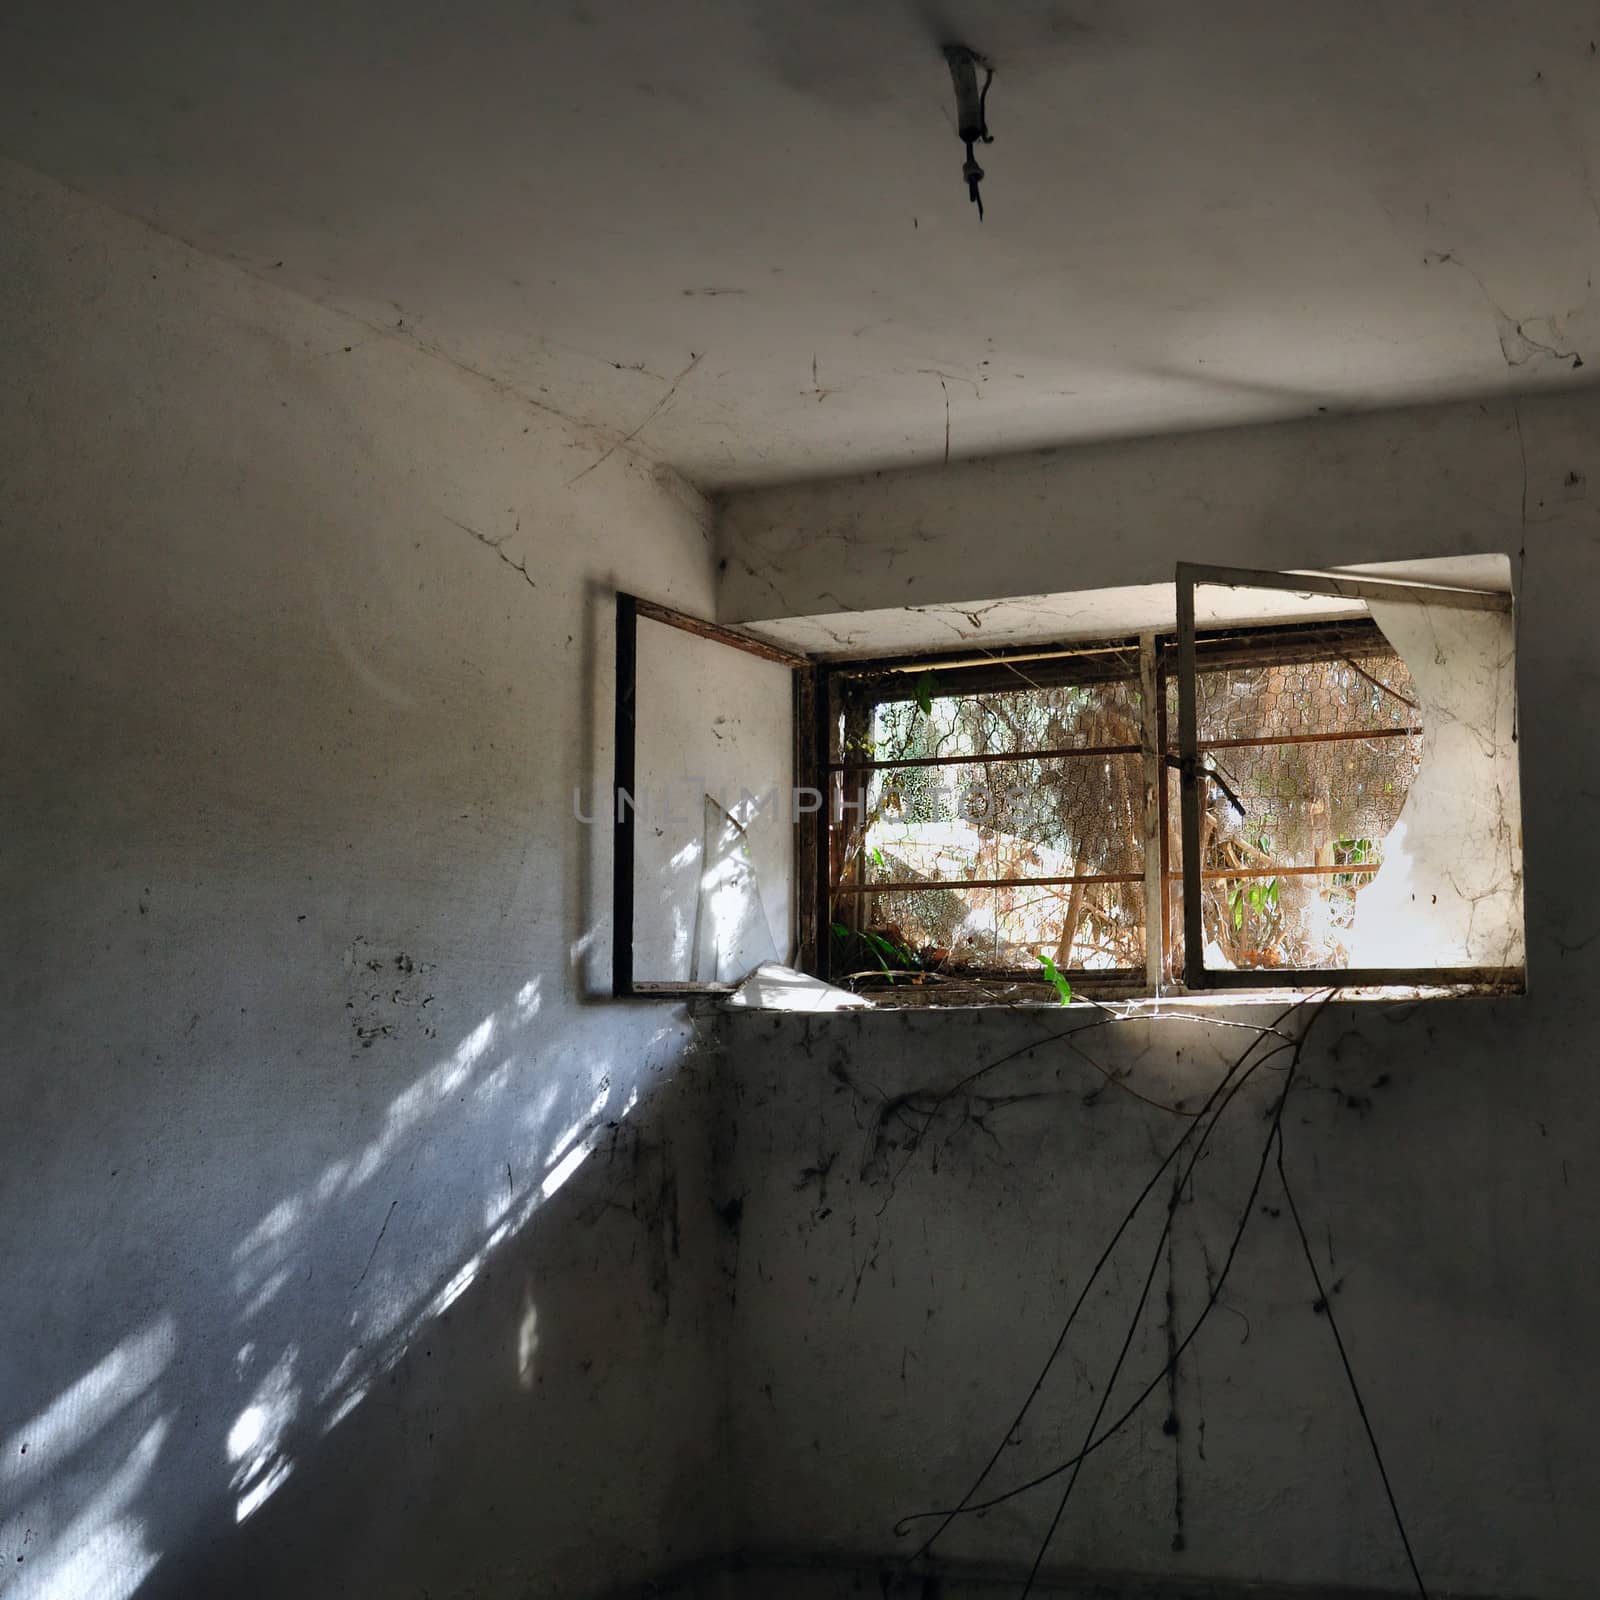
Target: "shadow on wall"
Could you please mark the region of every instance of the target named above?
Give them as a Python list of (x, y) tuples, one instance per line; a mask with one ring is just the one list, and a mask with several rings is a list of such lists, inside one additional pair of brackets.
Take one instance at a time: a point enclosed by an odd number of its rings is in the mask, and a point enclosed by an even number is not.
[[(171, 1305), (124, 1332), (99, 1361), (35, 1403), (0, 1436), (0, 1587), (10, 1600), (120, 1600), (137, 1593), (306, 1593), (337, 1588), (340, 1565), (362, 1563), (361, 1522), (380, 1523), (374, 1541), (405, 1544), (407, 1510), (469, 1515), (480, 1537), (493, 1536), (494, 1505), (452, 1510), (465, 1454), (468, 1487), (520, 1465), (503, 1429), (484, 1436), (506, 1461), (474, 1461), (473, 1414), (496, 1417), (525, 1400), (529, 1446), (558, 1477), (578, 1461), (600, 1461), (600, 1442), (580, 1438), (588, 1391), (568, 1401), (566, 1388), (604, 1384), (608, 1349), (669, 1318), (680, 1227), (674, 1159), (638, 1113), (682, 1052), (679, 1028), (662, 1024), (630, 1064), (594, 1058), (583, 1071), (549, 1071), (561, 1048), (539, 1025), (542, 983), (527, 981), (392, 1099), (377, 1125), (302, 1187), (284, 1195), (231, 1247), (224, 1272), (207, 1272), (203, 1247), (182, 1240)], [(503, 1480), (508, 1557), (538, 1563), (542, 1552), (518, 1544), (527, 1485)], [(402, 988), (416, 973), (406, 957), (369, 957), (365, 977)], [(375, 1393), (411, 1390), (406, 1406), (373, 1406), (360, 1426), (352, 1421)], [(9, 1414), (23, 1413), (23, 1396), (10, 1394)], [(522, 1237), (537, 1214), (552, 1223)]]

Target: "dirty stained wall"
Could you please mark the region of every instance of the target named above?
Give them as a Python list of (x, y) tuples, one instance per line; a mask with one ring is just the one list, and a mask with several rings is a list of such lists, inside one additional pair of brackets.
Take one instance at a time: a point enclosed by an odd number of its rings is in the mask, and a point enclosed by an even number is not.
[[(753, 617), (769, 606), (877, 605), (898, 591), (935, 604), (1067, 586), (1156, 582), (1179, 559), (1283, 566), (1509, 550), (1519, 582), (1518, 695), (1529, 995), (1402, 1006), (1337, 1004), (1317, 1023), (1284, 1124), (1290, 1171), (1430, 1592), (1578, 1600), (1594, 1587), (1597, 1396), (1586, 1367), (1600, 1293), (1587, 1270), (1600, 1196), (1591, 1056), (1597, 942), (1594, 723), (1600, 694), (1593, 667), (1600, 403), (1589, 396), (1260, 429), (742, 496), (726, 509), (724, 616)], [(769, 1465), (737, 1480), (737, 1529), (756, 1548), (839, 1552), (865, 1569), (915, 1546), (893, 1532), (904, 1513), (953, 1503), (1004, 1434), (1097, 1255), (1183, 1121), (1118, 1089), (1056, 1034), (1093, 1014), (846, 1013), (820, 1018), (737, 1017), (727, 1027), (737, 1152), (726, 1182), (739, 1202), (734, 1452)], [(1270, 1163), (1222, 1296), (1169, 1389), (1161, 1384), (1125, 1434), (1088, 1461), (1051, 1553), (1059, 1567), (1408, 1591), (1410, 1574)], [(1276, 1074), (1260, 1073), (1186, 1187), (1115, 1402), (1133, 1398), (1206, 1302), (1255, 1176)], [(1036, 1412), (995, 1470), (1001, 1488), (1078, 1448), (1153, 1251), (1145, 1222), (1094, 1293)], [(1192, 1107), (1240, 1036), (1217, 1023), (1149, 1022), (1101, 1028), (1075, 1044), (1149, 1098)], [(1055, 1504), (1048, 1488), (953, 1529), (937, 1549), (997, 1569), (1026, 1570)], [(1005, 1061), (927, 1117), (919, 1114), (976, 1069)]]
[(608, 966), (609, 844), (572, 820), (572, 789), (609, 774), (612, 584), (704, 611), (711, 596), (705, 509), (695, 496), (620, 450), (574, 485), (608, 445), (391, 336), (310, 305), (9, 166), (0, 227), (0, 515), (7, 569), (0, 591), (4, 1074), (0, 1074), (0, 1586), (11, 1600), (214, 1594), (587, 1595), (722, 1543), (711, 1367), (717, 1332), (705, 1296), (705, 1065), (681, 1013), (591, 1002), (592, 977)]
[[(608, 446), (371, 327), (324, 313), (7, 167), (2, 364), (5, 694), (5, 1067), (0, 1169), (7, 1295), (0, 1320), (0, 1547), (10, 1594), (590, 1593), (725, 1547), (828, 1553), (849, 1564), (903, 1551), (893, 1519), (964, 1488), (1047, 1351), (1065, 1302), (1177, 1119), (1122, 1093), (1048, 1036), (1061, 1017), (860, 1016), (727, 1022), (730, 1150), (717, 1156), (705, 1066), (677, 1012), (588, 1003), (606, 956), (607, 847), (573, 826), (571, 789), (606, 775), (611, 584), (703, 612), (713, 599), (703, 506), (620, 451), (575, 483)], [(1590, 770), (1596, 404), (1578, 397), (1201, 437), (749, 497), (729, 506), (725, 617), (800, 611), (1164, 580), (1175, 557), (1279, 564), (1524, 549), (1520, 703), (1531, 995), (1429, 1009), (1339, 1008), (1321, 1020), (1287, 1128), (1298, 1187), (1427, 1575), (1462, 1592), (1576, 1600), (1596, 1567), (1588, 1256), (1598, 1195), (1587, 1045), (1596, 930)], [(1063, 1564), (1404, 1586), (1368, 1458), (1269, 1173), (1226, 1291), (1177, 1382), (1085, 1479), (1056, 1551)], [(1146, 1376), (1202, 1299), (1248, 1190), (1264, 1124), (1257, 1091), (1197, 1174), (1132, 1360)], [(1156, 1096), (1193, 1096), (1227, 1046), (1217, 1026), (1138, 1024), (1101, 1041), (1095, 1058)], [(1042, 1456), (1074, 1434), (1137, 1277), (1120, 1266), (1023, 1451)], [(884, 1104), (1040, 1045), (944, 1108), (916, 1150), (878, 1137)], [(1038, 1506), (963, 1530), (953, 1552), (1006, 1567), (1032, 1556)]]
[[(729, 495), (719, 519), (720, 617), (732, 623), (908, 606), (961, 607), (939, 625), (950, 648), (984, 640), (985, 602), (1008, 597), (1083, 594), (1126, 586), (1171, 583), (1177, 560), (1274, 570), (1519, 552), (1524, 528), (1588, 530), (1600, 501), (1591, 441), (1600, 418), (1600, 395), (1589, 391), (1438, 406), (989, 457), (935, 468), (807, 482)], [(1105, 625), (1092, 600), (1084, 598), (1088, 630)], [(1060, 606), (1046, 626), (1061, 631)]]
[[(1101, 1250), (1185, 1123), (1111, 1086), (1078, 1049), (1152, 1099), (1197, 1108), (1241, 1043), (1237, 1030), (1175, 1021), (1093, 1028), (1069, 1047), (1054, 1036), (1093, 1017), (850, 1013), (815, 1019), (739, 1018), (729, 1029), (739, 1147), (729, 1190), (739, 1200), (734, 1451), (765, 1466), (737, 1480), (737, 1524), (756, 1549), (849, 1552), (864, 1570), (917, 1547), (893, 1529), (905, 1514), (955, 1504), (1004, 1436)], [(1557, 1024), (1528, 1026), (1512, 1000), (1423, 1011), (1339, 1005), (1319, 1022), (1285, 1117), (1289, 1175), (1395, 1482), (1413, 1545), (1435, 1592), (1571, 1600), (1590, 1591), (1593, 1391), (1584, 1378), (1593, 1286), (1569, 1269), (1593, 1226), (1590, 1100)], [(1163, 1178), (1093, 1292), (1030, 1418), (1001, 1453), (992, 1489), (1017, 1485), (1079, 1449), (1153, 1260), (1153, 1289), (1105, 1420), (1130, 1406), (1203, 1311), (1241, 1219), (1249, 1222), (1220, 1299), (1170, 1385), (1162, 1380), (1125, 1430), (1087, 1462), (1051, 1552), (1055, 1569), (1408, 1589), (1405, 1560), (1272, 1166), (1249, 1204), (1281, 1075), (1267, 1067), (1240, 1093), (1181, 1195), (1170, 1249), (1156, 1239), (1176, 1182)], [(1020, 1572), (1032, 1560), (1064, 1479), (951, 1529), (935, 1548), (940, 1559)], [(928, 1115), (938, 1098), (976, 1068), (1014, 1056)]]

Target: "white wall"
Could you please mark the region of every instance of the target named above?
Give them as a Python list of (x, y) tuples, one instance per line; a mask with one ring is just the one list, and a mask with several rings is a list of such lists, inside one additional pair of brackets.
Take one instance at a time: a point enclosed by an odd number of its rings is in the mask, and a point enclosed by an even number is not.
[[(1600, 417), (1600, 390), (1581, 394), (1398, 411), (1331, 420), (1219, 431), (961, 462), (950, 467), (829, 480), (730, 496), (719, 522), (722, 618), (739, 621), (916, 605), (975, 604), (1004, 597), (1078, 592), (1171, 582), (1176, 560), (1281, 568), (1518, 551), (1525, 456), (1529, 524), (1589, 528), (1600, 500), (1591, 443)], [(966, 637), (983, 640), (982, 618)]]
[(590, 1003), (587, 964), (607, 972), (610, 843), (572, 820), (573, 787), (609, 776), (612, 585), (705, 612), (712, 579), (703, 504), (622, 452), (572, 484), (608, 445), (387, 334), (323, 311), (11, 167), (3, 169), (0, 347), (0, 652), (4, 1068), (0, 1075), (0, 1584), (14, 1600), (107, 1600), (139, 1594), (584, 1595), (722, 1544), (713, 1370), (717, 1327), (704, 1294), (706, 1067), (679, 1012)]
[[(1589, 1371), (1600, 1289), (1590, 1270), (1600, 1198), (1593, 1064), (1599, 917), (1594, 619), (1600, 612), (1600, 399), (1590, 396), (1219, 434), (774, 491), (731, 500), (724, 519), (725, 618), (879, 606), (1162, 581), (1177, 559), (1287, 566), (1510, 550), (1520, 579), (1519, 699), (1530, 994), (1524, 998), (1335, 1008), (1320, 1022), (1287, 1123), (1292, 1172), (1431, 1592), (1578, 1600), (1594, 1591), (1599, 1393)], [(908, 1549), (891, 1531), (897, 1516), (959, 1495), (1021, 1401), (1083, 1276), (1178, 1123), (1118, 1091), (1051, 1037), (1063, 1015), (847, 1013), (816, 1019), (737, 1018), (727, 1030), (739, 1138), (728, 1185), (741, 1196), (734, 1459), (766, 1463), (737, 1477), (739, 1537), (755, 1548), (853, 1553), (864, 1563)], [(1408, 1573), (1332, 1345), (1270, 1172), (1224, 1298), (1184, 1365), (1173, 1396), (1157, 1393), (1128, 1437), (1089, 1462), (1052, 1554), (1061, 1567), (1407, 1590)], [(1142, 1379), (1165, 1363), (1168, 1281), (1180, 1333), (1203, 1302), (1260, 1151), (1265, 1098), (1254, 1098), (1198, 1172), (1130, 1361)], [(1075, 1444), (1091, 1413), (1150, 1250), (1146, 1234), (1091, 1307), (1038, 1417), (999, 1469), (1003, 1485)], [(1215, 1026), (1169, 1022), (1092, 1035), (1095, 1058), (1157, 1098), (1209, 1084), (1231, 1036)], [(950, 1088), (976, 1068), (1029, 1044), (1039, 1048), (982, 1081), (995, 1105), (956, 1097), (898, 1179), (906, 1146), (877, 1160), (870, 1130), (886, 1098)], [(949, 1556), (1025, 1568), (1054, 1506), (1048, 1492), (962, 1528), (943, 1548)]]
[[(891, 1186), (865, 1138), (878, 1097), (954, 1079), (1060, 1025), (1060, 1018), (750, 1017), (728, 1023), (735, 1148), (718, 1160), (704, 1064), (676, 1012), (588, 1003), (606, 960), (609, 844), (571, 821), (572, 788), (607, 776), (612, 584), (703, 612), (713, 596), (701, 505), (620, 453), (574, 484), (606, 446), (440, 362), (6, 168), (0, 379), (4, 793), (0, 1208), (7, 1293), (0, 1309), (0, 1554), (12, 1596), (299, 1593), (585, 1595), (726, 1545), (875, 1556), (897, 1550), (890, 1523), (960, 1484), (1048, 1346), (1061, 1307), (1169, 1122), (1053, 1052), (1021, 1064), (1000, 1089), (1044, 1096), (952, 1118)], [(1206, 437), (751, 497), (729, 508), (724, 616), (789, 612), (1165, 580), (1177, 554), (1222, 561), (1347, 561), (1527, 547), (1520, 642), (1530, 997), (1399, 1011), (1343, 1008), (1322, 1021), (1291, 1131), (1295, 1164), (1425, 1572), (1443, 1589), (1577, 1600), (1596, 1570), (1593, 1222), (1600, 1196), (1589, 1058), (1596, 959), (1592, 632), (1600, 585), (1594, 538), (1600, 407), (1580, 398)], [(1178, 1383), (1176, 1444), (1159, 1410), (1089, 1478), (1058, 1549), (1063, 1564), (1405, 1586), (1365, 1448), (1281, 1217), (1259, 1216), (1237, 1269), (1220, 1313)], [(1196, 1308), (1261, 1124), (1253, 1115), (1199, 1177), (1171, 1269), (1180, 1323)], [(1142, 1027), (1110, 1039), (1102, 1060), (1183, 1092), (1213, 1068), (1221, 1040)], [(1030, 1556), (1039, 1510), (969, 1529), (954, 1551), (1001, 1564)], [(1094, 1368), (1073, 1365), (1033, 1451), (1072, 1435)], [(730, 1435), (719, 1432), (721, 1314), (735, 1301)], [(1084, 1356), (1102, 1355), (1119, 1313), (1108, 1300)], [(726, 1260), (731, 1294), (707, 1295), (707, 1270)], [(1172, 1550), (1181, 1464), (1185, 1550)], [(734, 1522), (716, 1514), (730, 1460)]]

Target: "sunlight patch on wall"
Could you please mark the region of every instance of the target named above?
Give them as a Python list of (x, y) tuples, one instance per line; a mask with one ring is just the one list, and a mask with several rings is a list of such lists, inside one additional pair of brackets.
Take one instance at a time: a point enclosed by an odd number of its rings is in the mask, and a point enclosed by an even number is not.
[[(475, 1242), (460, 1240), (464, 1263), (430, 1285), (416, 1284), (417, 1269), (425, 1266), (429, 1253), (410, 1267), (368, 1261), (360, 1294), (348, 1317), (350, 1340), (330, 1377), (317, 1388), (316, 1405), (327, 1412), (319, 1430), (325, 1435), (355, 1411), (379, 1377), (399, 1364), (425, 1324), (445, 1314), (483, 1274), (491, 1254), (524, 1228), (538, 1208), (570, 1181), (608, 1132), (640, 1104), (640, 1087), (631, 1083), (624, 1104), (614, 1105), (618, 1090), (608, 1065), (596, 1064), (598, 1080), (589, 1104), (551, 1139), (542, 1132), (573, 1085), (571, 1073), (538, 1086), (514, 1121), (526, 1141), (480, 1167), (482, 1189), (475, 1203), (481, 1226)], [(531, 1016), (537, 1011), (537, 985), (523, 987), (516, 1001), (471, 1032), (450, 1059), (397, 1100), (384, 1130), (421, 1120), (422, 1110), (437, 1113), (452, 1090), (462, 1091), (471, 1071), (513, 1016)], [(515, 1053), (500, 1061), (466, 1097), (474, 1120), (487, 1117), (503, 1130), (505, 1121), (490, 1114), (515, 1084), (523, 1058)], [(412, 1218), (389, 1216), (378, 1229), (378, 1246), (391, 1253), (399, 1243), (394, 1235), (414, 1229), (421, 1201), (411, 1207)], [(537, 1339), (535, 1318), (518, 1324), (517, 1372), (530, 1371)], [(652, 1047), (671, 1037), (672, 1029), (659, 1028), (650, 1041)], [(530, 1164), (544, 1176), (530, 1185), (524, 1176)]]
[(241, 1496), (236, 1506), (235, 1519), (238, 1524), (244, 1522), (274, 1493), (291, 1474), (294, 1465), (287, 1459), (280, 1459)]
[(114, 1417), (153, 1385), (172, 1360), (177, 1344), (175, 1323), (168, 1314), (127, 1338), (37, 1415), (12, 1432), (0, 1447), (0, 1489), (15, 1491), (38, 1479), (99, 1433)]
[[(351, 1325), (362, 1330), (362, 1337), (345, 1353), (330, 1381), (320, 1391), (317, 1402), (332, 1409), (321, 1431), (326, 1434), (351, 1414), (370, 1390), (374, 1378), (394, 1368), (425, 1324), (443, 1315), (481, 1275), (491, 1252), (524, 1227), (538, 1207), (569, 1180), (600, 1142), (611, 1089), (607, 1074), (584, 1122), (577, 1125), (583, 1136), (546, 1174), (539, 1186), (511, 1211), (495, 1202), (500, 1217), (489, 1229), (480, 1246), (432, 1296), (406, 1294), (387, 1273), (376, 1281), (367, 1308), (351, 1312)], [(529, 1372), (536, 1343), (536, 1319), (519, 1323), (519, 1374), (522, 1370), (524, 1339)], [(617, 1122), (639, 1103), (636, 1085), (625, 1106), (610, 1118)], [(524, 1318), (531, 1314), (531, 1300), (526, 1300)]]
[(294, 1467), (282, 1443), (300, 1408), (300, 1391), (293, 1378), (299, 1350), (291, 1345), (259, 1384), (249, 1404), (238, 1414), (226, 1437), (227, 1459), (235, 1464), (230, 1483), (239, 1496), (235, 1512), (236, 1521), (243, 1522), (282, 1485)]
[(542, 978), (536, 977), (523, 985), (515, 997), (514, 1002), (515, 1022), (522, 1024), (529, 1022), (539, 1013), (542, 1003), (541, 991), (542, 987)]
[(525, 1288), (518, 1328), (517, 1349), (517, 1366), (519, 1386), (525, 1390), (532, 1390), (534, 1378), (534, 1366), (538, 1345), (538, 1322), (536, 1309), (529, 1289)]
[(391, 1104), (384, 1128), (357, 1158), (354, 1169), (344, 1183), (342, 1192), (347, 1195), (363, 1185), (378, 1171), (399, 1140), (429, 1112), (444, 1101), (466, 1082), (473, 1066), (487, 1052), (495, 1037), (497, 1019), (492, 1014), (467, 1035), (452, 1056), (421, 1078)]
[(246, 1304), (241, 1313), (241, 1318), (246, 1321), (252, 1320), (279, 1294), (289, 1281), (290, 1274), (287, 1268), (279, 1268), (269, 1276)]
[(58, 1531), (54, 1526), (52, 1495), (48, 1493), (22, 1511), (22, 1520), (45, 1535), (38, 1558), (14, 1574), (14, 1584), (4, 1590), (9, 1600), (124, 1600), (138, 1588), (160, 1557), (146, 1546), (142, 1520), (124, 1513), (149, 1480), (170, 1430), (166, 1419), (159, 1419), (142, 1433), (122, 1464)]
[(136, 1518), (116, 1518), (95, 1527), (80, 1540), (73, 1540), (69, 1548), (65, 1538), (35, 1567), (17, 1575), (15, 1585), (5, 1591), (10, 1600), (124, 1600), (138, 1589), (160, 1558), (145, 1546), (142, 1523)]
[(501, 1062), (480, 1081), (473, 1091), (474, 1099), (481, 1102), (491, 1101), (499, 1097), (508, 1087), (512, 1073), (516, 1065), (516, 1057), (510, 1056)]
[(315, 1191), (318, 1202), (324, 1204), (333, 1198), (349, 1172), (351, 1165), (349, 1160), (341, 1158), (329, 1164), (318, 1181)]
[(548, 1200), (566, 1184), (592, 1152), (598, 1142), (598, 1134), (592, 1134), (574, 1148), (547, 1173), (541, 1184), (540, 1191), (542, 1198)]
[[(397, 1367), (427, 1324), (446, 1315), (483, 1277), (492, 1259), (640, 1103), (639, 1078), (682, 1031), (665, 1026), (635, 1041), (632, 1065), (622, 1082), (603, 1052), (517, 1031), (538, 1024), (541, 982), (533, 978), (392, 1098), (343, 1156), (318, 1158), (304, 1184), (264, 1209), (228, 1252), (221, 1288), (231, 1296), (231, 1340), (218, 1354), (221, 1387), (235, 1397), (220, 1415), (216, 1393), (198, 1390), (182, 1436), (211, 1475), (201, 1498), (225, 1490), (235, 1523), (255, 1517), (297, 1470), (303, 1440), (324, 1436), (357, 1410), (381, 1376)], [(154, 1470), (171, 1425), (160, 1395), (179, 1350), (177, 1313), (168, 1313), (135, 1331), (0, 1442), (0, 1543), (6, 1600), (127, 1600), (162, 1557), (151, 1535), (185, 1512), (182, 1463), (159, 1475)], [(530, 1288), (503, 1327), (507, 1391), (532, 1388), (540, 1333)]]
[(588, 1127), (604, 1108), (610, 1096), (611, 1086), (609, 1077), (602, 1077), (596, 1096), (581, 1115), (550, 1144), (547, 1154), (547, 1162), (554, 1163), (562, 1157), (576, 1138)]
[(369, 1385), (363, 1382), (349, 1389), (339, 1400), (323, 1425), (322, 1432), (324, 1436), (330, 1433), (356, 1409), (367, 1396)]
[(245, 1261), (252, 1254), (286, 1235), (298, 1221), (303, 1212), (304, 1202), (300, 1196), (291, 1196), (277, 1203), (235, 1249), (233, 1256), (235, 1262)]
[(472, 1258), (457, 1271), (426, 1307), (423, 1314), (423, 1320), (429, 1320), (443, 1314), (474, 1282), (482, 1269), (483, 1259), (481, 1255)]

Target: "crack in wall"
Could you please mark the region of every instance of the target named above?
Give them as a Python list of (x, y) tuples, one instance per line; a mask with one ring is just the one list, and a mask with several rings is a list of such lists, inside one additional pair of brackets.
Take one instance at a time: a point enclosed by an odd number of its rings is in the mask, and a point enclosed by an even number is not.
[[(503, 543), (512, 535), (505, 535), (498, 539), (493, 538), (452, 516), (441, 513), (451, 523), (494, 552), (501, 561), (521, 575), (531, 589), (539, 587), (528, 571), (525, 558), (520, 561), (513, 560), (503, 549)], [(520, 532), (520, 521), (516, 530)]]

